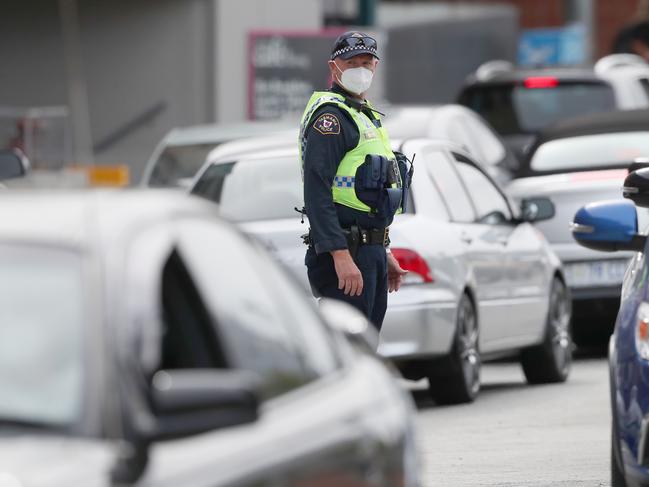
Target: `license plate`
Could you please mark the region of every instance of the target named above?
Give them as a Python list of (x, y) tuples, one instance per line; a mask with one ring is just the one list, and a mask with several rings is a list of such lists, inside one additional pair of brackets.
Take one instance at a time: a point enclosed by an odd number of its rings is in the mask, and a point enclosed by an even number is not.
[(628, 263), (628, 260), (609, 260), (605, 261), (596, 261), (564, 264), (564, 269), (568, 285), (571, 287), (585, 287), (608, 286), (619, 285), (622, 283)]

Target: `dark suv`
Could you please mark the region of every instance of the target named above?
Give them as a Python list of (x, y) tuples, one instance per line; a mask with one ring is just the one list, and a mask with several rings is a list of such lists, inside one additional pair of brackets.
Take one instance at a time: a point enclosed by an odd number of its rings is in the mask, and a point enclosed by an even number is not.
[(613, 55), (603, 58), (591, 68), (563, 68), (519, 69), (505, 61), (492, 61), (483, 65), (468, 78), (458, 97), (458, 103), (473, 109), (489, 122), (519, 157), (538, 130), (564, 119), (594, 113), (625, 109), (649, 107), (649, 65), (639, 58), (628, 55)]

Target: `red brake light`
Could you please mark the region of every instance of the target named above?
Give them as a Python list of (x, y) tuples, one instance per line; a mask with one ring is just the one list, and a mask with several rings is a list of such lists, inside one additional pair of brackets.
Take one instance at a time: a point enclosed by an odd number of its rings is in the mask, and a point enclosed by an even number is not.
[(391, 249), (393, 255), (397, 260), (401, 268), (419, 276), (424, 283), (432, 283), (434, 280), (430, 269), (426, 261), (416, 252), (410, 249), (396, 248)]
[(540, 76), (536, 77), (529, 77), (524, 80), (524, 84), (525, 88), (535, 89), (536, 88), (554, 88), (559, 85), (559, 81), (556, 77), (548, 76)]

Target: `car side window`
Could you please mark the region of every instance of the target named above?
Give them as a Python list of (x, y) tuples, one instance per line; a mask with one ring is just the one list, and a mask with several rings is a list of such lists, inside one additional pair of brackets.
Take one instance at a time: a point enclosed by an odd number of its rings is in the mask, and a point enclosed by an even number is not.
[(646, 98), (647, 99), (649, 99), (649, 79), (647, 78), (640, 78), (639, 81), (640, 83)]
[(467, 188), (474, 188), (470, 195), (477, 213), (477, 222), (488, 224), (499, 224), (507, 222), (511, 220), (511, 212), (508, 204), (505, 198), (500, 192), (493, 182), (481, 171), (467, 159), (459, 155), (453, 154), (457, 161), (457, 168)]
[(173, 250), (163, 267), (161, 284), (162, 290), (162, 347), (160, 369), (212, 368), (222, 368), (226, 367), (226, 361), (207, 309), (181, 257), (177, 251)]
[(453, 163), (445, 153), (441, 151), (433, 149), (426, 149), (423, 154), (426, 170), (430, 178), (433, 180), (443, 199), (452, 221), (466, 223), (475, 221), (476, 216), (465, 188), (456, 171), (453, 167)]
[(503, 145), (499, 140), (477, 117), (471, 116), (467, 116), (466, 121), (472, 136), (478, 141), (479, 141), (477, 145), (481, 148), (481, 156), (486, 164), (495, 165), (505, 157), (506, 151)]
[(320, 355), (304, 346), (304, 341), (290, 321), (304, 319), (304, 314), (294, 314), (298, 305), (288, 306), (286, 301), (291, 297), (278, 298), (285, 289), (284, 283), (267, 277), (267, 264), (259, 256), (257, 249), (225, 223), (196, 219), (189, 219), (178, 223), (180, 233), (178, 245), (191, 273), (195, 280), (224, 345), (224, 353), (233, 366), (254, 371), (262, 377), (264, 384), (264, 397), (268, 399), (283, 394), (308, 383), (327, 371), (327, 365), (334, 367), (335, 357), (326, 357), (326, 348)]

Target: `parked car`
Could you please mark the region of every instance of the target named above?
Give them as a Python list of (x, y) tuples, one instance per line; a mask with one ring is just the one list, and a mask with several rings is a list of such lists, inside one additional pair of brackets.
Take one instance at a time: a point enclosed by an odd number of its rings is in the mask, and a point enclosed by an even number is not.
[(649, 107), (649, 65), (641, 57), (625, 54), (617, 54), (601, 58), (593, 68), (566, 68), (558, 67), (535, 69), (520, 69), (504, 61), (492, 61), (483, 65), (466, 81), (457, 98), (458, 103), (467, 106), (484, 117), (505, 140), (519, 158), (523, 156), (526, 149), (536, 133), (550, 125), (568, 118), (596, 113)]
[[(639, 233), (638, 212), (631, 201), (619, 200), (608, 200), (591, 203), (579, 209), (573, 219), (573, 235), (579, 244), (596, 251), (614, 252), (619, 251), (635, 252), (626, 271), (622, 288), (621, 300), (613, 335), (609, 342), (610, 399), (612, 416), (611, 427), (611, 487), (633, 487), (649, 485), (649, 383), (646, 379), (649, 375), (649, 269), (646, 257), (649, 250), (647, 246), (646, 225), (643, 233)], [(649, 208), (649, 173), (646, 169), (629, 174), (624, 185), (624, 192), (640, 207)]]
[(229, 124), (200, 125), (174, 128), (159, 142), (148, 161), (140, 185), (147, 187), (163, 188), (187, 185), (191, 179), (204, 163), (209, 152), (222, 143), (247, 137), (260, 136), (288, 129), (292, 126), (275, 121), (271, 122), (253, 121)]
[(28, 173), (30, 166), (28, 159), (24, 155), (23, 153), (15, 149), (10, 150), (0, 150), (0, 189), (4, 189), (3, 181), (10, 179), (25, 177), (24, 176)]
[(417, 485), (412, 399), (396, 382), (393, 373), (363, 346), (369, 323), (357, 312), (336, 302), (319, 308), (262, 250), (217, 216), (216, 206), (177, 191), (147, 191), (52, 193), (5, 192), (0, 198), (0, 390), (0, 484), (30, 487), (135, 485), (178, 486)]
[[(400, 291), (389, 295), (388, 309), (381, 333), (379, 353), (395, 362), (409, 379), (428, 378), (431, 396), (439, 403), (471, 402), (479, 393), (481, 361), (505, 354), (519, 354), (527, 380), (532, 383), (565, 381), (571, 364), (570, 299), (559, 260), (541, 235), (528, 223), (549, 216), (553, 206), (547, 199), (523, 203), (524, 213), (515, 208), (494, 182), (463, 148), (449, 141), (412, 139), (394, 142), (394, 147), (412, 157), (417, 152), (412, 190), (406, 213), (397, 216), (390, 230), (391, 248), (400, 265), (409, 272)], [(296, 144), (281, 149), (266, 149), (259, 144), (258, 152), (209, 160), (197, 175), (191, 192), (219, 203), (221, 215), (237, 223), (243, 230), (259, 239), (308, 287), (301, 236), (309, 225), (302, 222), (294, 209), (302, 207), (302, 188)]]
[(461, 105), (449, 104), (436, 106), (393, 106), (386, 110), (385, 125), (391, 137), (396, 139), (417, 138), (447, 139), (458, 143), (476, 159), (483, 162), (484, 167), (497, 182), (504, 183), (510, 179), (512, 174), (518, 167), (518, 162), (515, 155), (482, 117), (475, 112)]
[[(649, 110), (632, 110), (580, 117), (557, 124), (541, 133), (532, 146), (520, 169), (520, 177), (507, 186), (507, 190), (513, 198), (548, 197), (554, 202), (556, 209), (555, 217), (537, 224), (537, 228), (543, 233), (562, 262), (573, 299), (574, 339), (579, 344), (607, 343), (619, 302), (621, 282), (631, 253), (610, 255), (594, 252), (579, 246), (571, 237), (569, 223), (577, 209), (588, 202), (621, 197), (621, 187), (629, 165), (639, 158), (649, 157)], [(647, 218), (647, 212), (642, 210), (641, 219)]]

